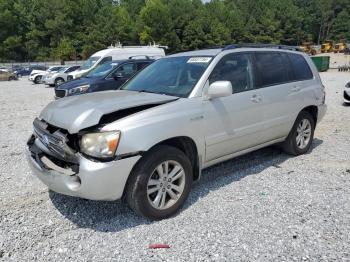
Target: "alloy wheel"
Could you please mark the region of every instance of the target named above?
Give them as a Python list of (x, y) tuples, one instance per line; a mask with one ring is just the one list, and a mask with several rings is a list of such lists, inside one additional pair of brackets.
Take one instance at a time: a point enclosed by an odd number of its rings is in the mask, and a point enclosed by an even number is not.
[(302, 119), (299, 124), (297, 128), (296, 137), (296, 142), (297, 146), (301, 149), (303, 149), (307, 147), (310, 141), (311, 137), (312, 130), (310, 121), (307, 119)]
[(170, 160), (163, 162), (156, 167), (149, 178), (147, 185), (147, 194), (148, 200), (152, 207), (156, 209), (161, 210), (169, 208), (175, 204), (181, 196), (184, 190), (186, 181), (185, 180), (185, 172), (183, 168), (179, 163), (175, 161)]

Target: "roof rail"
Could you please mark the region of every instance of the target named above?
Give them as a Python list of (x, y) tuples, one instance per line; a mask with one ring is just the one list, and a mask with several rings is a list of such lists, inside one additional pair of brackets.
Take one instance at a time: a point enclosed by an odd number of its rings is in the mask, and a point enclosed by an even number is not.
[(239, 48), (267, 48), (278, 49), (296, 51), (302, 51), (302, 49), (296, 46), (281, 45), (271, 44), (255, 44), (247, 43), (245, 44), (235, 44), (229, 45), (223, 48), (222, 51)]
[(153, 48), (151, 47), (156, 48), (168, 49), (170, 47), (166, 46), (159, 45), (154, 42), (153, 44), (151, 43), (147, 44), (149, 45), (132, 46), (124, 46), (119, 42), (118, 42), (113, 45), (112, 43), (108, 48), (108, 49), (121, 48)]
[(135, 59), (135, 57), (141, 57), (139, 56), (144, 57), (146, 58), (144, 59), (150, 60), (150, 57), (147, 55), (134, 55), (136, 56), (131, 56), (127, 59)]

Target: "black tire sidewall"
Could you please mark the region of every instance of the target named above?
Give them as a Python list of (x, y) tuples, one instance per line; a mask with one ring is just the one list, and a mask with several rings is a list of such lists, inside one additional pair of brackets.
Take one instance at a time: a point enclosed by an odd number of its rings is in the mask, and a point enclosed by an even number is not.
[[(311, 114), (305, 111), (302, 111), (298, 116), (296, 120), (291, 133), (290, 136), (291, 141), (290, 142), (293, 148), (293, 152), (294, 150), (297, 156), (298, 155), (304, 154), (309, 151), (310, 148), (312, 144), (314, 136), (315, 124), (315, 122)], [(306, 119), (310, 122), (311, 126), (311, 135), (310, 140), (308, 144), (305, 148), (301, 149), (297, 146), (296, 138), (297, 134), (297, 130), (298, 126), (302, 120), (303, 120)]]
[(61, 79), (61, 84), (65, 81), (61, 78), (59, 78), (55, 79), (55, 83), (54, 81), (55, 84), (53, 85), (57, 87), (59, 84), (58, 83)]
[(37, 76), (36, 78), (35, 76), (34, 83), (36, 84), (40, 83), (38, 82), (41, 81), (42, 77), (41, 76)]
[[(168, 217), (176, 213), (181, 207), (187, 198), (191, 189), (193, 176), (192, 175), (192, 167), (190, 162), (183, 152), (173, 147), (167, 146), (160, 146), (147, 153), (140, 162), (132, 173), (133, 179), (131, 179), (127, 194), (129, 194), (128, 201), (131, 208), (141, 215), (149, 219), (156, 220)], [(167, 209), (163, 210), (156, 210), (149, 202), (147, 194), (147, 186), (148, 180), (155, 168), (161, 163), (168, 160), (172, 160), (181, 164), (185, 172), (185, 179), (186, 181), (184, 190), (178, 201), (174, 205)]]

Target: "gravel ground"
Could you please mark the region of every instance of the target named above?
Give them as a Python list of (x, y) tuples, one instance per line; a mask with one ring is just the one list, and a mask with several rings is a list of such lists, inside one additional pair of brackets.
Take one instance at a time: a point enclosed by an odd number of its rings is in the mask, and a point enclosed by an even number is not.
[[(122, 202), (95, 202), (65, 196), (51, 192), (37, 179), (31, 175), (24, 154), (25, 143), (31, 132), (31, 122), (45, 105), (53, 99), (53, 90), (42, 85), (33, 85), (26, 78), (15, 82), (0, 82), (0, 220), (0, 260), (9, 261), (55, 260), (100, 261), (250, 261), (284, 261), (288, 260), (325, 261), (350, 261), (350, 156), (349, 152), (350, 138), (349, 107), (342, 106), (342, 88), (350, 78), (350, 73), (334, 72), (322, 73), (327, 92), (328, 113), (317, 129), (311, 153), (297, 157), (290, 157), (273, 146), (235, 159), (205, 170), (201, 181), (195, 185), (185, 206), (176, 217), (157, 222), (150, 222), (136, 216)], [(168, 244), (170, 249), (148, 249), (149, 245), (155, 243)]]

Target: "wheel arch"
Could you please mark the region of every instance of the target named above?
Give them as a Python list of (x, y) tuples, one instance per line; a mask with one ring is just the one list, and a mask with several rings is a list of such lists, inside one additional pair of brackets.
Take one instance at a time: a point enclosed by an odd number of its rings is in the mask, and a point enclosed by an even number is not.
[[(187, 136), (177, 136), (179, 137), (174, 137), (163, 140), (157, 143), (151, 147), (146, 151), (143, 152), (142, 155), (146, 154), (151, 151), (158, 146), (164, 145), (173, 147), (178, 149), (184, 153), (189, 159), (191, 163), (192, 167), (193, 177), (193, 181), (197, 181), (200, 179), (201, 171), (201, 160), (199, 155), (197, 146), (194, 140), (191, 138)], [(126, 185), (128, 184), (134, 169), (138, 166), (138, 164), (142, 161), (143, 157), (141, 157), (136, 163), (131, 171), (128, 179)], [(125, 191), (126, 187), (125, 187), (123, 196), (124, 194), (125, 196)]]
[(64, 78), (59, 76), (60, 77), (55, 78), (54, 83), (55, 83), (59, 80), (63, 80), (61, 81), (65, 82)]
[(312, 106), (308, 106), (302, 109), (300, 112), (305, 111), (311, 114), (315, 123), (315, 127), (317, 125), (318, 111), (318, 107), (314, 105), (310, 105)]
[(178, 149), (184, 153), (189, 159), (192, 165), (193, 171), (193, 179), (194, 181), (199, 180), (200, 176), (200, 160), (199, 158), (197, 146), (195, 142), (192, 138), (185, 136), (178, 136), (180, 137), (175, 137), (164, 140), (160, 142), (153, 146), (150, 150), (151, 150), (155, 147), (161, 145), (166, 145), (174, 147)]
[[(189, 159), (192, 165), (193, 181), (199, 181), (201, 174), (201, 160), (199, 155), (197, 146), (194, 140), (187, 136), (177, 136), (179, 137), (174, 137), (163, 140), (154, 145), (146, 151), (142, 153), (142, 155), (146, 154), (158, 146), (165, 145), (177, 148), (185, 154)], [(143, 158), (142, 156), (135, 164), (132, 169), (127, 180), (124, 188), (123, 197), (125, 197), (127, 188), (129, 183), (132, 178), (133, 171), (139, 164)]]

